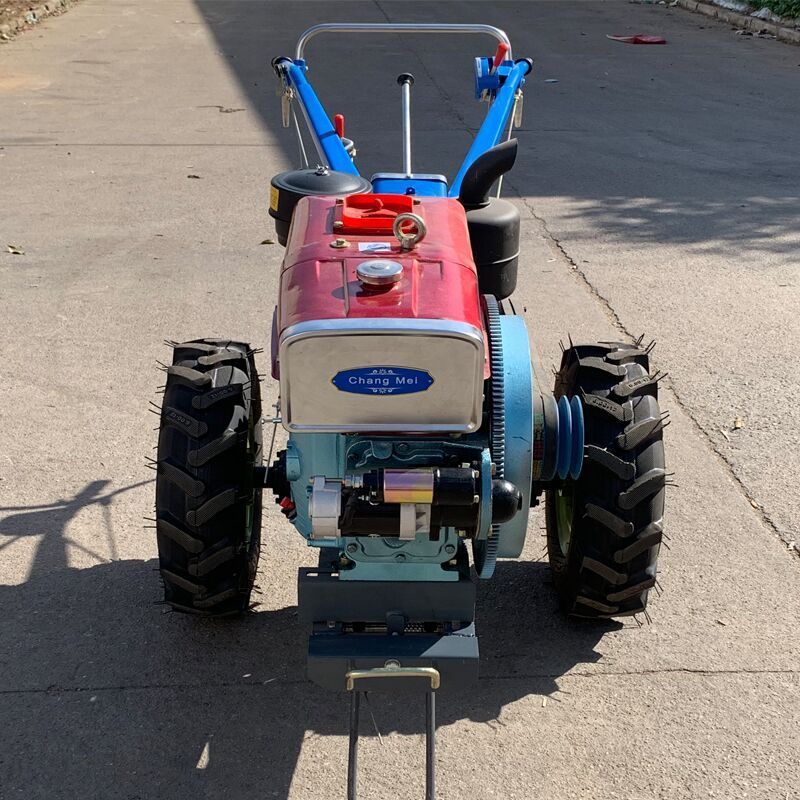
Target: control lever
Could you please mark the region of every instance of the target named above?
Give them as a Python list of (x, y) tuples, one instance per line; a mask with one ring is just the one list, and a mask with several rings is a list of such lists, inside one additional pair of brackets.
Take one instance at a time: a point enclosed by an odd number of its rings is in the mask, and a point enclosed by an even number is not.
[(404, 73), (398, 76), (397, 81), (401, 87), (402, 109), (403, 154), (403, 171), (406, 178), (411, 177), (412, 173), (411, 162), (411, 129), (410, 106), (410, 89), (414, 82), (414, 76), (408, 73)]

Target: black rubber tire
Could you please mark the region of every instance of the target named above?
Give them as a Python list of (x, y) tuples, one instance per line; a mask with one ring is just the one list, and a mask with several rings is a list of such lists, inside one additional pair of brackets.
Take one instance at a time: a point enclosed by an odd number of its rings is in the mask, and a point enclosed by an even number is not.
[(226, 616), (248, 610), (260, 551), (262, 488), (254, 486), (254, 468), (261, 465), (262, 455), (260, 388), (252, 351), (247, 344), (222, 340), (205, 339), (174, 345), (173, 366), (168, 368), (158, 443), (156, 494), (156, 523), (160, 572), (164, 583), (164, 601), (178, 611), (206, 616)]
[[(546, 519), (548, 552), (556, 589), (565, 611), (573, 616), (607, 618), (630, 615), (645, 611), (649, 591), (656, 583), (656, 566), (661, 543), (666, 478), (662, 434), (664, 422), (658, 404), (658, 376), (650, 374), (648, 353), (638, 344), (604, 343), (571, 347), (564, 352), (555, 383), (555, 396), (582, 396), (586, 430), (583, 469), (579, 479), (546, 491)], [(556, 498), (560, 491), (572, 497), (571, 532), (565, 554), (558, 533)], [(565, 503), (564, 519), (571, 516)]]

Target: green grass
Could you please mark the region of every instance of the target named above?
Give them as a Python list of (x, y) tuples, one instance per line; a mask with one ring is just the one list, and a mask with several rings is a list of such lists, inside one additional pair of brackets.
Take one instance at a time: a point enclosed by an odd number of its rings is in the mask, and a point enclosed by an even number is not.
[(800, 17), (800, 0), (758, 0), (752, 4), (758, 8), (768, 7), (774, 13), (781, 16), (789, 18), (796, 18)]

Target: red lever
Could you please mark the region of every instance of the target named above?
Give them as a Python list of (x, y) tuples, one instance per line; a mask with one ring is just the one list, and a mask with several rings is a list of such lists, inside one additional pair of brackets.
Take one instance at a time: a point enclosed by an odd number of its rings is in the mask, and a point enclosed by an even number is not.
[(344, 115), (340, 114), (336, 114), (334, 117), (334, 128), (337, 134), (340, 138), (344, 138), (344, 126), (345, 120)]
[(510, 48), (506, 43), (499, 43), (493, 59), (492, 66), (490, 74), (494, 74), (496, 70), (503, 62), (505, 60)]

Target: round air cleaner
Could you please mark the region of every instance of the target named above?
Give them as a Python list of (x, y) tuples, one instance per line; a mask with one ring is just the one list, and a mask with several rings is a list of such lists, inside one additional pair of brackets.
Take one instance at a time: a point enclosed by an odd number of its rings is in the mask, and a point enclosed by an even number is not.
[(361, 176), (330, 170), (326, 167), (291, 170), (272, 177), (269, 214), (274, 218), (278, 240), (281, 245), (286, 246), (293, 211), (301, 197), (317, 195), (338, 197), (371, 191), (371, 183)]

